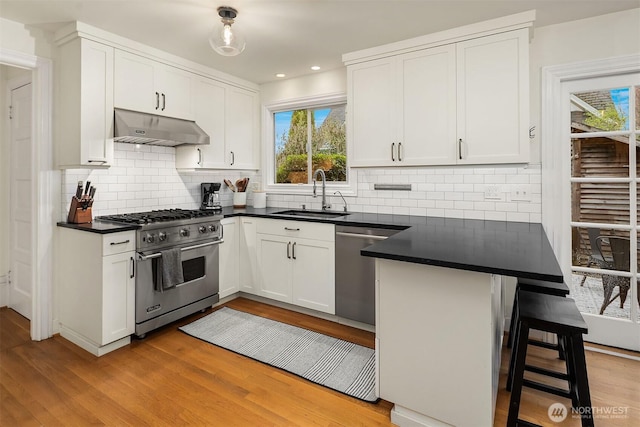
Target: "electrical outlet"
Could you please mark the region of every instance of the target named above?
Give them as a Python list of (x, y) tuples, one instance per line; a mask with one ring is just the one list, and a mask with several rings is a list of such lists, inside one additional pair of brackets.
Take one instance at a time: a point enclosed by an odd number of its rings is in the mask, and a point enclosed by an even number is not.
[(499, 185), (489, 184), (491, 185), (486, 185), (484, 193), (484, 199), (487, 200), (504, 200), (504, 195), (501, 186)]
[(527, 184), (519, 184), (512, 186), (511, 192), (511, 201), (531, 201), (531, 185)]

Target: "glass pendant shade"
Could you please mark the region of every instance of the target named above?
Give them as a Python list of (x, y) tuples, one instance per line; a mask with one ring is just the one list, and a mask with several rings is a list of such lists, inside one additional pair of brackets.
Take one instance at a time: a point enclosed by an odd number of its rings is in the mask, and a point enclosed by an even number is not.
[(245, 49), (246, 43), (244, 37), (234, 28), (232, 26), (237, 13), (234, 9), (222, 7), (218, 9), (218, 11), (221, 18), (221, 24), (217, 24), (209, 40), (209, 42), (214, 51), (223, 56), (235, 56), (239, 54)]

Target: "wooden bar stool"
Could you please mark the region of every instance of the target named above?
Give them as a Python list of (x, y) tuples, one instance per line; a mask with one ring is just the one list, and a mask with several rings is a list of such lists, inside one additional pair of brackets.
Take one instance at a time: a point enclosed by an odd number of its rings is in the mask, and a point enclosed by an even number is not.
[[(524, 291), (519, 292), (514, 347), (511, 356), (506, 389), (511, 391), (510, 403), (507, 426), (512, 427), (519, 425), (535, 425), (518, 420), (520, 401), (523, 386), (571, 399), (573, 407), (581, 414), (583, 427), (590, 427), (594, 425), (591, 410), (591, 402), (582, 334), (588, 332), (587, 325), (574, 301), (569, 298)], [(532, 329), (556, 334), (565, 345), (567, 374), (532, 366), (525, 364), (529, 339), (529, 333)], [(525, 370), (551, 377), (566, 380), (568, 384), (568, 390), (566, 390), (523, 378)]]
[[(515, 335), (515, 327), (517, 320), (517, 313), (518, 295), (520, 291), (524, 291), (557, 296), (566, 297), (570, 292), (569, 288), (565, 283), (561, 283), (522, 278), (518, 278), (514, 298), (510, 323), (509, 336), (507, 342), (507, 348), (512, 348)], [(529, 344), (551, 349), (558, 350), (560, 359), (564, 359), (563, 349), (560, 340), (557, 345), (535, 340), (530, 340)]]

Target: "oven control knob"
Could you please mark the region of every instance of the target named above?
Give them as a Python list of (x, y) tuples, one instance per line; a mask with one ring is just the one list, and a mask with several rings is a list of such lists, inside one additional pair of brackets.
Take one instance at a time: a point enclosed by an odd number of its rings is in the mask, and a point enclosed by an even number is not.
[(153, 243), (155, 240), (155, 235), (153, 234), (148, 234), (147, 233), (146, 238), (147, 243)]
[(206, 233), (207, 229), (205, 226), (200, 226), (198, 229), (201, 234), (202, 234)]
[(189, 235), (189, 229), (181, 229), (180, 232), (179, 232), (182, 237), (188, 237)]
[(216, 227), (213, 225), (209, 225), (208, 229), (209, 229), (210, 232), (214, 232), (216, 231)]
[(159, 232), (158, 237), (159, 241), (165, 241), (167, 237), (166, 233), (164, 232)]

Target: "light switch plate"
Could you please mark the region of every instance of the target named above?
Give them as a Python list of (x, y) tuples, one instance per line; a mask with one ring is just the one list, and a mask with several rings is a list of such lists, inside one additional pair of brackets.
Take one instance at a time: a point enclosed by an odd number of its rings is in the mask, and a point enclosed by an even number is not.
[(504, 200), (505, 196), (501, 186), (496, 184), (488, 184), (485, 188), (484, 195), (484, 199), (487, 200)]

